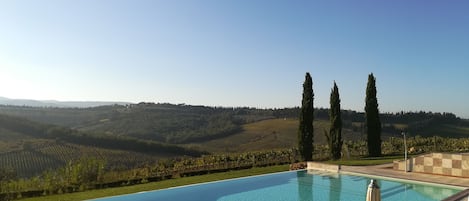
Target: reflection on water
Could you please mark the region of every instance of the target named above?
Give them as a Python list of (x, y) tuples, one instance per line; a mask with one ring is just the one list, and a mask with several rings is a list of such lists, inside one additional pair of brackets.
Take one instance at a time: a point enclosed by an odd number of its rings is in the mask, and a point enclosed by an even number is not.
[(305, 171), (298, 171), (297, 174), (298, 189), (298, 193), (299, 201), (312, 201), (313, 199), (313, 179), (314, 177), (307, 176), (307, 175)]
[[(338, 201), (342, 200), (351, 201), (358, 201), (365, 200), (367, 188), (371, 178), (353, 175), (347, 175), (329, 172), (317, 171), (302, 171), (296, 172), (297, 180), (298, 200), (305, 201)], [(459, 191), (459, 190), (448, 188), (443, 188), (431, 185), (426, 185), (406, 183), (377, 179), (378, 184), (381, 190), (381, 197), (383, 201), (406, 200), (413, 201), (418, 200), (427, 201), (432, 201), (441, 200)]]
[[(366, 190), (371, 178), (367, 177), (319, 171), (308, 172), (306, 171), (296, 171), (238, 179), (216, 182), (169, 189), (107, 198), (99, 199), (103, 201), (130, 201), (178, 200), (191, 201), (275, 201), (279, 200), (286, 201), (364, 201), (366, 197)], [(406, 183), (401, 182), (378, 179), (378, 183), (381, 189), (381, 197), (383, 201), (393, 201), (397, 200), (402, 201), (435, 201), (440, 200), (460, 191), (460, 190), (437, 186)]]
[(329, 195), (330, 201), (340, 201), (341, 195), (341, 191), (342, 187), (341, 186), (342, 184), (339, 173), (338, 175), (337, 173), (337, 178), (332, 178), (328, 181), (330, 181)]

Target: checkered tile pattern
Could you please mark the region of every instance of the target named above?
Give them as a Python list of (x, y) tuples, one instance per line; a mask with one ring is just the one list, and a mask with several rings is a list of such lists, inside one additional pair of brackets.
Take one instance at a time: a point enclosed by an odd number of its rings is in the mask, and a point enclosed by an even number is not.
[[(469, 177), (469, 153), (450, 154), (448, 153), (430, 153), (432, 154), (427, 154), (416, 157), (409, 160), (409, 170), (413, 172), (418, 172), (422, 173), (435, 174), (462, 177)], [(399, 170), (405, 170), (404, 161), (394, 161), (394, 169)]]

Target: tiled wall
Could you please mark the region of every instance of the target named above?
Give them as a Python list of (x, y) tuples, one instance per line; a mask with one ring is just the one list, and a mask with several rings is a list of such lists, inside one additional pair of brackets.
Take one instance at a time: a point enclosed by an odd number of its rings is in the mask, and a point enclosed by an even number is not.
[[(419, 156), (408, 160), (408, 170), (414, 172), (445, 175), (461, 177), (469, 177), (469, 153), (459, 153), (455, 154), (443, 153), (432, 153)], [(394, 170), (405, 170), (404, 161), (394, 161)]]

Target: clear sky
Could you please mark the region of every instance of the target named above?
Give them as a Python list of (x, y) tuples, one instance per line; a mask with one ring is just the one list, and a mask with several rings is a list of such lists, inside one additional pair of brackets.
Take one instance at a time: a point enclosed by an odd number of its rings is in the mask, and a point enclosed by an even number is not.
[(334, 79), (338, 84), (343, 108), (363, 111), (367, 77), (372, 71), (377, 79), (378, 100), (381, 112), (416, 111), (450, 112), (469, 119), (469, 0), (404, 0), (382, 1), (371, 0), (317, 1), (257, 0), (72, 0), (0, 0), (0, 97), (48, 100), (158, 102), (180, 103), (215, 106), (247, 106), (263, 108), (278, 108), (299, 106), (301, 102), (302, 85), (305, 73), (310, 72), (313, 78), (316, 107), (329, 107), (329, 98)]

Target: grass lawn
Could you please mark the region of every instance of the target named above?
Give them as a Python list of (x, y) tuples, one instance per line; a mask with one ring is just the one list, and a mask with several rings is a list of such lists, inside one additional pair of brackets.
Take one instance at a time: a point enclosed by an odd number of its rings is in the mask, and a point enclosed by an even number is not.
[(123, 187), (111, 188), (66, 194), (59, 195), (45, 196), (32, 198), (22, 199), (24, 201), (48, 201), (52, 200), (59, 201), (67, 201), (84, 200), (96, 198), (103, 197), (126, 194), (139, 192), (144, 191), (148, 191), (173, 187), (192, 184), (206, 182), (243, 177), (277, 172), (286, 171), (289, 169), (289, 165), (282, 165), (278, 166), (274, 166), (257, 168), (219, 173), (188, 177), (179, 178), (144, 184)]

